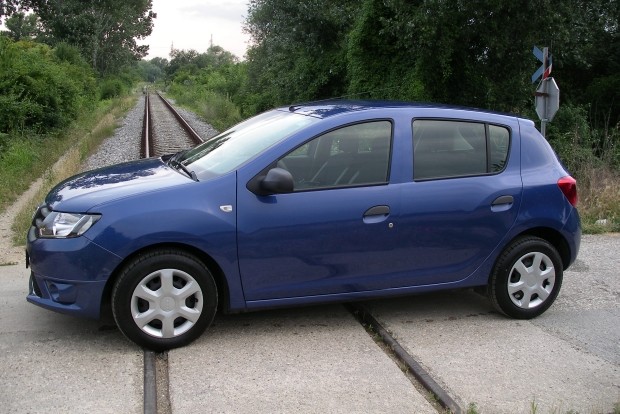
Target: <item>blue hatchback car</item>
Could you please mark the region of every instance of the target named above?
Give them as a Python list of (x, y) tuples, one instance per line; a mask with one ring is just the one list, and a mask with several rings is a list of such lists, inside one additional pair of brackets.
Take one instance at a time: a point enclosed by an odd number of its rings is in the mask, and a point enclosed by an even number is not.
[[(358, 300), (458, 288), (484, 287), (496, 309), (513, 318), (532, 318), (544, 312), (554, 301), (561, 287), (563, 272), (577, 257), (581, 236), (576, 184), (531, 121), (513, 116), (469, 109), (420, 104), (387, 102), (330, 101), (279, 108), (256, 116), (185, 152), (107, 167), (77, 175), (57, 185), (36, 212), (28, 236), (27, 253), (31, 270), (29, 301), (46, 309), (98, 319), (103, 305), (110, 303), (116, 323), (127, 337), (143, 347), (160, 350), (182, 346), (202, 335), (217, 311), (236, 312), (286, 306)], [(196, 180), (182, 170), (194, 171)]]

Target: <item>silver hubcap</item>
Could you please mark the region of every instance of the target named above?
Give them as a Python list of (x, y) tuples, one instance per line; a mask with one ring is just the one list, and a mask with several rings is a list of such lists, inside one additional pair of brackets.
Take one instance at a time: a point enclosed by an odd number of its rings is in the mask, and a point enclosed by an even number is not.
[(552, 292), (555, 282), (555, 271), (552, 260), (546, 255), (540, 252), (532, 252), (523, 256), (515, 263), (510, 272), (508, 280), (508, 291), (510, 298), (515, 305), (524, 309), (532, 309), (542, 304)]
[(146, 276), (138, 285), (133, 292), (131, 300), (131, 311), (133, 319), (140, 329), (149, 335), (160, 338), (172, 338), (187, 332), (198, 320), (202, 312), (203, 304), (202, 292), (196, 280), (189, 274), (177, 269), (161, 269)]

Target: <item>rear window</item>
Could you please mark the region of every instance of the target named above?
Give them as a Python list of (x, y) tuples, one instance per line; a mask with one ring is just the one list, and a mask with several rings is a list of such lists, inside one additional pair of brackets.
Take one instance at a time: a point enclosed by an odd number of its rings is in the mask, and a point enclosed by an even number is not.
[(414, 180), (420, 180), (481, 175), (497, 173), (503, 170), (506, 163), (510, 141), (510, 131), (506, 127), (476, 122), (443, 120), (413, 120), (414, 173)]

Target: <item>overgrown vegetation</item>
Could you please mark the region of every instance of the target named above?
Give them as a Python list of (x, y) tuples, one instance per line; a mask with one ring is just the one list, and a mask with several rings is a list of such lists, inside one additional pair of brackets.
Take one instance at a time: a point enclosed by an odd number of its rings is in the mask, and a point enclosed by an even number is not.
[[(113, 134), (118, 120), (135, 104), (135, 96), (127, 96), (113, 100), (104, 101), (92, 111), (84, 114), (67, 130), (53, 139), (49, 139), (41, 143), (36, 147), (31, 149), (38, 159), (36, 169), (37, 173), (31, 172), (25, 172), (19, 181), (13, 183), (15, 187), (20, 187), (24, 189), (36, 178), (43, 176), (43, 182), (37, 193), (17, 216), (12, 228), (14, 243), (21, 244), (31, 222), (31, 214), (55, 184), (67, 178), (80, 172), (82, 163), (103, 140)], [(0, 179), (0, 191), (9, 190), (2, 179)], [(23, 169), (32, 162), (23, 162), (16, 164)], [(50, 167), (62, 156), (62, 162), (56, 163), (54, 168)], [(2, 169), (0, 170), (0, 177), (4, 178)]]
[(81, 58), (72, 56), (73, 49), (64, 43), (58, 49), (52, 49), (46, 45), (26, 41), (14, 42), (0, 35), (0, 133), (29, 130), (38, 133), (65, 127), (83, 110), (91, 110), (96, 100), (94, 74)]
[[(77, 49), (61, 42), (54, 49), (47, 45), (30, 41), (15, 41), (0, 35), (0, 208), (3, 208), (20, 194), (65, 152), (75, 144), (78, 135), (87, 133), (93, 127), (89, 122), (111, 106), (109, 99), (126, 95), (139, 76), (129, 72), (97, 80), (95, 73), (84, 60)], [(114, 83), (114, 88), (108, 88), (110, 83)]]
[(188, 107), (201, 116), (219, 130), (225, 129), (243, 120), (240, 109), (243, 104), (243, 96), (242, 87), (246, 77), (245, 66), (239, 63), (236, 57), (229, 52), (218, 46), (210, 46), (206, 53), (200, 54), (193, 50), (172, 50), (170, 62), (155, 61), (161, 65), (161, 74), (165, 73), (168, 86), (167, 90), (175, 99), (178, 104)]
[(568, 169), (578, 179), (579, 203), (579, 208), (582, 218), (583, 229), (587, 233), (620, 232), (620, 187), (618, 183), (620, 179), (620, 125), (616, 124), (615, 128), (601, 129), (592, 128), (588, 120), (588, 115), (583, 106), (569, 105), (562, 106), (553, 122), (549, 124), (548, 139)]

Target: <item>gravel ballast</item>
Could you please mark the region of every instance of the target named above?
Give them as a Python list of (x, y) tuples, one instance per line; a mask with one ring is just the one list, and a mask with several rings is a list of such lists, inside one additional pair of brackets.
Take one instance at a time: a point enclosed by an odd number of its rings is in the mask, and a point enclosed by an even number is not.
[[(137, 101), (135, 106), (131, 109), (123, 120), (121, 124), (115, 131), (114, 135), (104, 140), (97, 150), (83, 163), (83, 170), (90, 170), (137, 159), (140, 157), (140, 144), (144, 112), (144, 100), (141, 95)], [(205, 139), (216, 135), (217, 131), (210, 125), (200, 119), (196, 114), (181, 108), (175, 106), (175, 108), (187, 121), (198, 134)], [(168, 100), (174, 105), (174, 100)]]

